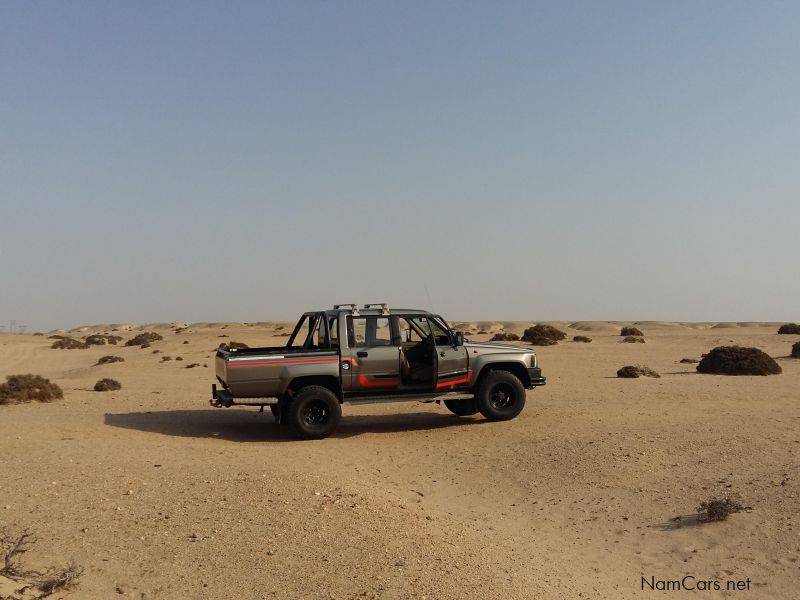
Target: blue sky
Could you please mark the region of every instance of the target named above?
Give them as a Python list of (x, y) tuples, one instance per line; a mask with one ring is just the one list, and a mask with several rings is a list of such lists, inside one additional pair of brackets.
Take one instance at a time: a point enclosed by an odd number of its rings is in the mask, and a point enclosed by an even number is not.
[(348, 301), (378, 301), (432, 308), (454, 319), (574, 319), (799, 320), (800, 277), (797, 264), (800, 114), (800, 8), (796, 3), (750, 2), (389, 3), (385, 2), (18, 2), (0, 3), (0, 324), (12, 318), (40, 329), (96, 322), (289, 319), (307, 309)]

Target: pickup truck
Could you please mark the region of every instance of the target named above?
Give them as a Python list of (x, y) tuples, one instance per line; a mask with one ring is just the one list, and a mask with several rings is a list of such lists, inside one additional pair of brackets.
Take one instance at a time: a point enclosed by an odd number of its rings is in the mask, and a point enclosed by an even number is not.
[(456, 416), (469, 416), (479, 412), (488, 420), (501, 421), (515, 418), (524, 408), (527, 390), (546, 384), (532, 349), (501, 343), (467, 341), (461, 331), (453, 331), (440, 316), (423, 310), (393, 309), (382, 303), (365, 305), (361, 308), (354, 304), (335, 305), (333, 309), (307, 312), (302, 315), (284, 346), (252, 348), (219, 348), (215, 360), (217, 384), (213, 384), (211, 404), (217, 407), (243, 405), (269, 407), (278, 423), (288, 425), (297, 438), (320, 439), (328, 436), (340, 422), (342, 405), (402, 401), (441, 402)]

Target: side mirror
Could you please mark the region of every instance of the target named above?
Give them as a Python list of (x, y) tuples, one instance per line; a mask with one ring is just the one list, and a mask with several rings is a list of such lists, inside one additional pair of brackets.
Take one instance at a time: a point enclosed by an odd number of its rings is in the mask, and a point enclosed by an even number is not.
[(453, 346), (456, 347), (463, 346), (465, 341), (464, 332), (462, 331), (456, 331), (453, 335)]

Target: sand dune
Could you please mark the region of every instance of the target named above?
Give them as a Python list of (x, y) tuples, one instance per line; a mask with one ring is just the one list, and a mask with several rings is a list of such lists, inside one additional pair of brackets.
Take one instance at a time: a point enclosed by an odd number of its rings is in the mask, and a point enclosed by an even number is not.
[[(74, 598), (496, 598), (645, 598), (640, 577), (751, 579), (751, 598), (795, 599), (798, 577), (796, 521), (800, 443), (799, 360), (779, 358), (784, 374), (771, 377), (724, 377), (700, 375), (679, 359), (699, 356), (721, 342), (756, 346), (782, 358), (799, 336), (778, 336), (776, 324), (728, 327), (700, 323), (638, 322), (647, 344), (619, 344), (620, 322), (562, 322), (565, 331), (591, 331), (592, 344), (563, 343), (537, 350), (549, 385), (528, 395), (528, 405), (518, 420), (493, 424), (476, 417), (457, 418), (436, 405), (398, 404), (346, 407), (341, 427), (333, 437), (317, 442), (295, 442), (265, 414), (252, 409), (214, 409), (208, 406), (214, 348), (225, 338), (256, 345), (283, 343), (272, 323), (191, 323), (181, 334), (170, 331), (187, 323), (87, 326), (70, 331), (78, 335), (115, 330), (124, 336), (155, 329), (166, 338), (149, 348), (102, 346), (81, 350), (52, 350), (46, 336), (0, 334), (0, 375), (32, 371), (50, 378), (64, 388), (65, 399), (49, 404), (0, 406), (0, 449), (4, 457), (0, 495), (0, 526), (35, 527), (41, 540), (31, 559), (38, 568), (73, 558), (86, 568)], [(671, 519), (692, 513), (701, 501), (735, 492), (751, 510), (719, 523), (692, 526), (692, 518)], [(470, 338), (484, 340), (500, 329), (520, 332), (532, 322), (469, 321)], [(619, 380), (613, 375), (624, 364), (645, 364), (661, 372), (661, 379)], [(101, 376), (120, 380), (123, 390), (104, 394), (89, 391)], [(94, 366), (105, 353), (123, 356), (125, 362)], [(162, 354), (185, 359), (160, 363)]]

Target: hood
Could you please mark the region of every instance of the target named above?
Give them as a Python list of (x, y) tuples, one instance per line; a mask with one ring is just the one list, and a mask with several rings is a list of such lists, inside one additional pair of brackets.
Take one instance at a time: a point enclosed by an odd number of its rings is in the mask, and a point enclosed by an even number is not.
[(506, 353), (519, 353), (523, 354), (536, 353), (532, 348), (526, 348), (502, 342), (474, 342), (466, 340), (464, 346), (468, 349), (472, 349), (490, 351), (494, 350), (494, 351)]

